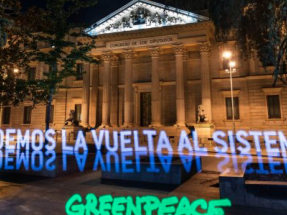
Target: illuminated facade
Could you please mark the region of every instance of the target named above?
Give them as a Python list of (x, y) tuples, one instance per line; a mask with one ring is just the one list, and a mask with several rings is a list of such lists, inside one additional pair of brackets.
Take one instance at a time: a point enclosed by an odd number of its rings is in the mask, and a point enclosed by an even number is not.
[[(134, 0), (84, 31), (95, 37), (97, 48), (90, 53), (96, 58), (101, 59), (101, 65), (78, 64), (77, 70), (86, 72), (76, 78), (68, 78), (63, 84), (68, 88), (62, 88), (54, 98), (53, 103), (51, 126), (58, 130), (62, 128), (70, 110), (74, 109), (83, 126), (88, 127), (119, 129), (126, 128), (139, 129), (150, 127), (161, 130), (165, 130), (172, 136), (176, 135), (180, 128), (193, 125), (200, 135), (208, 137), (213, 128), (223, 130), (232, 129), (232, 120), (229, 76), (225, 71), (227, 64), (221, 57), (224, 50), (231, 50), (237, 63), (234, 75), (234, 96), (236, 129), (267, 130), (271, 128), (283, 130), (287, 128), (286, 120), (287, 112), (287, 90), (279, 85), (272, 89), (272, 68), (264, 69), (256, 56), (256, 52), (250, 53), (250, 59), (240, 59), (240, 53), (232, 41), (224, 46), (215, 42), (212, 23), (206, 17), (146, 0)], [(45, 106), (38, 106), (32, 110), (29, 103), (25, 103), (17, 107), (7, 107), (3, 108), (2, 128), (44, 129), (45, 121)], [(29, 78), (35, 78), (40, 77), (45, 65), (34, 64)], [(198, 123), (200, 113), (205, 113), (206, 123)]]

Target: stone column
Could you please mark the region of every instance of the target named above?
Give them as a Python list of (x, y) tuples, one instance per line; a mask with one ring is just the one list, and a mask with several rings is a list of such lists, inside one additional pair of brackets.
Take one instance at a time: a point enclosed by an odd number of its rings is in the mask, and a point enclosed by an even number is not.
[(98, 96), (99, 77), (99, 65), (92, 65), (92, 85), (91, 96), (90, 103), (91, 101), (90, 108), (90, 126), (95, 127), (96, 125), (97, 108)]
[(100, 126), (104, 128), (110, 126), (110, 86), (111, 80), (110, 82), (111, 68), (111, 60), (112, 56), (110, 52), (107, 52), (102, 54), (102, 58), (104, 62), (104, 66), (103, 85), (103, 97), (102, 116), (102, 126)]
[(132, 88), (132, 84), (133, 80), (132, 79), (132, 59), (134, 55), (134, 54), (133, 50), (129, 49), (124, 51), (125, 63), (125, 83), (124, 102), (124, 126), (127, 127), (132, 127), (133, 125), (132, 117), (133, 113), (132, 106), (132, 95), (133, 97)]
[(83, 81), (82, 98), (82, 105), (81, 122), (82, 126), (87, 127), (89, 126), (89, 110), (90, 92), (90, 64), (84, 63), (83, 67), (84, 67), (83, 69), (85, 73), (83, 75)]
[(189, 106), (189, 101), (188, 97), (189, 93), (188, 86), (189, 88), (188, 83), (188, 56), (189, 58), (187, 50), (185, 48), (183, 55), (183, 65), (184, 81), (184, 92), (185, 108), (185, 112), (186, 114), (185, 118), (187, 123), (190, 119), (190, 115), (188, 110)]
[(136, 127), (140, 127), (141, 120), (140, 113), (141, 110), (140, 109), (141, 104), (140, 103), (140, 93), (138, 89), (138, 87), (134, 87), (134, 117), (135, 115), (134, 124), (135, 122), (134, 126)]
[(209, 44), (207, 43), (201, 43), (200, 45), (199, 43), (199, 48), (201, 56), (201, 76), (202, 90), (201, 88), (202, 96), (202, 103), (204, 110), (205, 113), (208, 120), (208, 122), (212, 122), (212, 118), (211, 99), (211, 81), (209, 64), (210, 48)]
[(111, 109), (110, 118), (111, 126), (114, 127), (118, 127), (119, 123), (118, 122), (119, 102), (119, 98), (118, 79), (118, 72), (119, 58), (115, 55), (112, 56), (111, 69)]
[(161, 52), (159, 47), (154, 47), (149, 49), (151, 54), (152, 60), (152, 105), (152, 122), (151, 127), (160, 127), (161, 125), (161, 110), (160, 91), (160, 84), (159, 65), (159, 56), (160, 52)]
[(180, 126), (181, 127), (185, 126), (185, 101), (184, 84), (184, 80), (183, 61), (183, 56), (186, 50), (185, 49), (183, 45), (174, 45), (173, 48), (175, 53), (176, 63), (176, 107), (177, 119), (176, 126)]

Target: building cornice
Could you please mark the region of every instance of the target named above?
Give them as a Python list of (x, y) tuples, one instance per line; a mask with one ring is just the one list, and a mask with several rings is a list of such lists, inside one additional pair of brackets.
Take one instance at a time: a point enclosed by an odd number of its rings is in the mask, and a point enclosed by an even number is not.
[(172, 26), (168, 26), (159, 28), (155, 28), (139, 30), (134, 31), (122, 32), (113, 33), (109, 34), (105, 34), (94, 37), (96, 41), (102, 41), (106, 42), (107, 41), (131, 39), (146, 37), (162, 36), (170, 34), (177, 34), (180, 32), (190, 31), (197, 30), (195, 31), (203, 30), (207, 30), (206, 35), (213, 27), (213, 26), (212, 22), (208, 21), (203, 21), (205, 22), (194, 23), (182, 25)]
[[(245, 76), (237, 77), (233, 77), (234, 81), (239, 81), (256, 80), (273, 80), (272, 74), (267, 74), (269, 75), (259, 75)], [(226, 81), (230, 81), (230, 78), (229, 77), (225, 77), (223, 78), (213, 78), (212, 81), (213, 82), (217, 83)]]

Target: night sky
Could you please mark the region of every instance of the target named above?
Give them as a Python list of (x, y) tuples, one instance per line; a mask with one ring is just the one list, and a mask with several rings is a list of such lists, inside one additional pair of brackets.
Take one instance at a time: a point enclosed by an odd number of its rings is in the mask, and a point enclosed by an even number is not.
[[(93, 24), (108, 15), (126, 4), (132, 0), (98, 0), (98, 2), (95, 6), (90, 8), (82, 9), (79, 14), (72, 18), (72, 22), (86, 26), (86, 27)], [(25, 10), (29, 7), (34, 5), (39, 6), (43, 6), (45, 1), (46, 0), (19, 0), (22, 4), (24, 10)], [(160, 0), (156, 1), (161, 3), (164, 1)]]

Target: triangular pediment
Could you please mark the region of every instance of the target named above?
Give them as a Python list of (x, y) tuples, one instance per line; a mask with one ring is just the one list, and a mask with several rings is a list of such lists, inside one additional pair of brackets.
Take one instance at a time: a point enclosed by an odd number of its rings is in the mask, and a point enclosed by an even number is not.
[(94, 36), (104, 34), (145, 29), (168, 26), (188, 24), (189, 23), (195, 23), (208, 20), (208, 18), (206, 17), (182, 10), (171, 7), (148, 0), (134, 0), (129, 3), (108, 16), (93, 25), (89, 28), (85, 30), (87, 34)]

